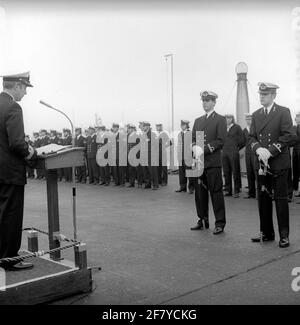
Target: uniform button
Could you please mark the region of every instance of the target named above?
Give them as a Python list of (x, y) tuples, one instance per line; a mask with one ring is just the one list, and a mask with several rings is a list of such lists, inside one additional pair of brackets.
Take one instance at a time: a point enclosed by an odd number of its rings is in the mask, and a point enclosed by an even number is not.
[(267, 134), (270, 136), (271, 136), (271, 134)]

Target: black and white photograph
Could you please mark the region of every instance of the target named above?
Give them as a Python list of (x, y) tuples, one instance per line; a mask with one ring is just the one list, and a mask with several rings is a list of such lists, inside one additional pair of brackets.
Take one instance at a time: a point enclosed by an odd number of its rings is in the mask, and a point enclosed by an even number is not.
[(129, 323), (146, 320), (158, 321), (201, 320), (200, 307), (223, 305), (300, 305), (300, 5), (298, 1), (176, 0), (134, 0), (40, 1), (2, 0), (0, 4), (0, 186), (0, 305), (76, 306), (81, 309), (93, 305), (93, 316), (100, 321), (121, 321)]

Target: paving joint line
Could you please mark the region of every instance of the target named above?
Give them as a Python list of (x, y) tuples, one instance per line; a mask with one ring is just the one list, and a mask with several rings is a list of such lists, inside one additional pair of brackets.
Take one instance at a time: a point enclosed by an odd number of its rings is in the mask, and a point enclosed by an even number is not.
[(300, 248), (296, 250), (283, 255), (271, 259), (267, 261), (249, 268), (244, 271), (241, 271), (237, 273), (231, 275), (224, 278), (195, 289), (189, 291), (185, 293), (179, 295), (175, 297), (171, 298), (168, 299), (158, 303), (158, 305), (169, 303), (174, 300), (184, 297), (188, 295), (199, 291), (207, 288), (214, 285), (224, 282), (233, 278), (235, 278), (243, 274), (246, 274), (252, 271), (267, 265), (278, 261), (282, 259), (287, 258), (298, 253), (300, 253)]

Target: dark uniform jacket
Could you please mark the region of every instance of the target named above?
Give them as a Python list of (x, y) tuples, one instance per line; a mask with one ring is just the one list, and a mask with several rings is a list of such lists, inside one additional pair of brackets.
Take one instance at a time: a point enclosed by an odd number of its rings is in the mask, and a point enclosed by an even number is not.
[(86, 141), (87, 153), (87, 158), (89, 159), (96, 158), (97, 150), (97, 145), (98, 147), (96, 140), (97, 136), (96, 133), (91, 136), (90, 135), (88, 136)]
[[(183, 165), (182, 161), (185, 165), (190, 166), (192, 165), (192, 160), (191, 143), (185, 143), (192, 140), (191, 136), (191, 132), (193, 131), (187, 130), (185, 132), (181, 131), (179, 132), (178, 137), (178, 142), (177, 153), (178, 161), (180, 165)], [(190, 136), (190, 140), (188, 140), (189, 138)]]
[(72, 143), (72, 136), (71, 135), (67, 136), (67, 137), (63, 139), (63, 144), (66, 145), (71, 145)]
[(50, 143), (53, 144), (58, 144), (59, 140), (60, 139), (56, 136), (52, 137), (50, 137)]
[[(260, 108), (252, 114), (252, 121), (249, 135), (251, 147), (255, 154), (256, 150), (261, 147), (268, 149), (272, 155), (269, 159), (268, 163), (271, 169), (276, 170), (287, 169), (291, 166), (290, 160), (289, 147), (295, 139), (295, 135), (292, 122), (290, 111), (288, 108), (280, 106), (274, 103), (270, 112), (266, 117), (264, 113), (264, 108)], [(258, 160), (256, 156), (256, 166), (258, 169)]]
[(15, 102), (10, 95), (3, 92), (0, 95), (0, 184), (26, 185), (26, 166), (24, 158), (29, 155), (28, 145), (25, 140), (23, 117), (22, 110), (18, 103)]
[(39, 137), (35, 139), (34, 139), (33, 143), (33, 147), (35, 148), (39, 148), (40, 146), (40, 138)]
[[(158, 166), (159, 160), (159, 141), (157, 135), (150, 129), (146, 132), (148, 133), (143, 133), (141, 139), (141, 157), (142, 163), (146, 164), (148, 166)], [(148, 157), (148, 162), (146, 159), (147, 155)]]
[(85, 147), (86, 145), (86, 140), (84, 136), (80, 134), (81, 135), (76, 136), (75, 141), (75, 147)]
[(249, 132), (247, 128), (246, 127), (243, 131), (244, 140), (245, 144), (245, 154), (248, 155), (254, 155), (253, 151), (252, 150), (250, 141)]
[(223, 148), (223, 151), (238, 151), (242, 149), (245, 145), (245, 140), (242, 129), (241, 128), (238, 124), (233, 124), (229, 130), (228, 129)]
[(293, 149), (297, 151), (300, 151), (300, 124), (299, 124), (295, 126), (293, 126), (294, 132), (296, 135), (296, 136), (293, 142), (292, 143)]
[(44, 138), (40, 138), (40, 141), (39, 146), (42, 147), (47, 145), (51, 143), (51, 141), (49, 137), (47, 136), (42, 137)]
[(221, 167), (221, 151), (224, 144), (225, 139), (227, 132), (226, 120), (224, 116), (220, 115), (214, 111), (210, 115), (206, 120), (206, 115), (201, 116), (195, 120), (192, 131), (192, 141), (193, 145), (196, 144), (196, 131), (204, 131), (204, 168), (217, 167)]

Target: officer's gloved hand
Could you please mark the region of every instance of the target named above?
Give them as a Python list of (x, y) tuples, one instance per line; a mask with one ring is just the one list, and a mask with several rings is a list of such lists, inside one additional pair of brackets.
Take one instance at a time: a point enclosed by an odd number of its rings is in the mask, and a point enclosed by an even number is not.
[(260, 160), (266, 165), (268, 165), (268, 160), (271, 156), (271, 154), (269, 150), (265, 148), (264, 148), (261, 147), (256, 150), (256, 154), (258, 155), (259, 160)]
[(200, 158), (204, 151), (203, 151), (202, 147), (196, 145), (194, 146), (193, 147), (193, 152), (195, 159), (200, 159)]

